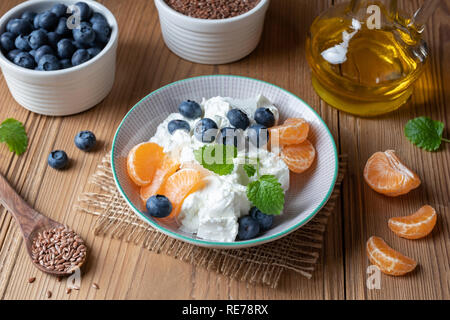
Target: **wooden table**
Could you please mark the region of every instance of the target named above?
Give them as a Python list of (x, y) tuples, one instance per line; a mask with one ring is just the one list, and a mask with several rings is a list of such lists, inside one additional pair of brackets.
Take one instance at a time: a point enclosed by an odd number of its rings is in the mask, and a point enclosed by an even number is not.
[[(44, 214), (70, 225), (85, 238), (92, 251), (83, 278), (81, 290), (65, 294), (65, 283), (38, 272), (28, 260), (18, 227), (8, 212), (0, 208), (0, 299), (46, 299), (47, 290), (53, 291), (52, 299), (371, 299), (450, 299), (450, 293), (450, 206), (450, 145), (443, 146), (440, 151), (433, 153), (422, 151), (407, 141), (403, 134), (403, 128), (407, 120), (424, 114), (447, 124), (445, 135), (450, 136), (449, 92), (450, 74), (450, 54), (448, 7), (437, 11), (424, 34), (431, 51), (431, 59), (427, 70), (419, 82), (412, 98), (405, 107), (389, 115), (372, 119), (361, 119), (336, 111), (321, 101), (312, 89), (309, 70), (304, 53), (305, 36), (313, 18), (332, 4), (332, 0), (272, 0), (261, 45), (248, 57), (236, 63), (218, 66), (200, 65), (181, 60), (167, 49), (161, 36), (157, 13), (152, 0), (102, 0), (117, 17), (120, 27), (120, 42), (118, 51), (117, 78), (112, 92), (102, 103), (89, 111), (75, 116), (54, 118), (34, 114), (24, 109), (13, 100), (2, 75), (0, 75), (0, 121), (11, 116), (24, 122), (30, 141), (27, 152), (19, 157), (9, 152), (5, 145), (0, 145), (0, 170), (27, 201)], [(308, 280), (295, 273), (285, 273), (277, 289), (237, 282), (168, 257), (155, 254), (132, 244), (93, 235), (91, 230), (96, 218), (83, 214), (75, 214), (72, 208), (105, 151), (111, 147), (113, 134), (122, 118), (133, 105), (151, 91), (179, 79), (208, 74), (237, 74), (264, 80), (285, 88), (304, 99), (322, 116), (332, 131), (340, 152), (349, 155), (349, 170), (343, 186), (343, 195), (337, 211), (331, 216), (325, 238), (325, 246), (313, 278)], [(363, 181), (362, 171), (367, 158), (374, 152), (393, 148), (422, 177), (423, 185), (406, 196), (391, 199), (375, 193)], [(365, 252), (365, 241), (372, 235), (380, 236), (397, 249), (420, 262), (416, 272), (401, 278), (382, 276), (381, 290), (367, 290), (366, 285), (368, 261)], [(433, 235), (421, 240), (411, 241), (398, 238), (387, 228), (388, 217), (410, 214), (424, 204), (431, 204), (440, 214)], [(102, 144), (102, 152), (84, 153), (75, 148), (73, 141), (74, 134), (83, 129), (93, 130)], [(47, 167), (47, 153), (56, 148), (64, 149), (74, 161), (68, 171), (57, 171)], [(17, 0), (1, 0), (0, 16), (21, 1)], [(422, 1), (402, 1), (408, 13), (418, 7)], [(90, 286), (93, 282), (99, 283), (99, 291)], [(29, 277), (36, 277), (34, 284), (28, 284)]]

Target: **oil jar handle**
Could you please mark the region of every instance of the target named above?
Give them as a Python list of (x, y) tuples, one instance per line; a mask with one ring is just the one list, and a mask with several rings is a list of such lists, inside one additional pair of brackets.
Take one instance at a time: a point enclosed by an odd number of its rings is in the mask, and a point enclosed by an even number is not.
[(428, 20), (433, 14), (438, 6), (440, 4), (441, 0), (427, 0), (422, 6), (422, 7), (417, 10), (413, 16), (410, 23), (409, 23), (408, 27), (413, 27), (420, 33), (424, 31), (425, 25)]

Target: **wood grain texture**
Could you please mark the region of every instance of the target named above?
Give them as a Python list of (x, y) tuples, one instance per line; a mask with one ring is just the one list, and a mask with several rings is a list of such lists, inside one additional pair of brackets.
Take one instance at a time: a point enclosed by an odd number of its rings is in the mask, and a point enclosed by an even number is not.
[[(425, 152), (411, 145), (403, 136), (403, 125), (412, 117), (425, 115), (450, 124), (450, 117), (447, 110), (449, 86), (450, 51), (448, 8), (438, 10), (424, 34), (431, 51), (430, 63), (412, 98), (405, 107), (390, 115), (373, 119), (360, 119), (339, 112), (323, 103), (314, 92), (310, 83), (310, 72), (304, 54), (304, 43), (308, 28), (315, 16), (330, 6), (333, 0), (273, 0), (268, 13), (263, 38), (256, 51), (246, 58), (233, 64), (214, 66), (194, 64), (178, 58), (165, 47), (161, 34), (156, 10), (151, 0), (111, 0), (110, 0), (101, 0), (116, 15), (120, 28), (116, 82), (112, 92), (103, 102), (89, 111), (75, 116), (51, 118), (30, 113), (18, 105), (11, 96), (2, 75), (0, 75), (0, 120), (12, 116), (24, 123), (31, 142), (26, 154), (18, 157), (9, 152), (4, 145), (0, 145), (0, 170), (25, 200), (45, 215), (69, 225), (80, 234), (89, 246), (90, 251), (83, 275), (81, 290), (65, 294), (66, 284), (36, 270), (29, 261), (18, 227), (6, 211), (0, 207), (0, 299), (46, 299), (47, 289), (53, 292), (51, 299), (392, 299), (450, 299), (449, 243), (450, 145), (435, 153)], [(93, 236), (91, 231), (95, 217), (75, 213), (71, 209), (105, 151), (111, 147), (112, 138), (118, 124), (129, 109), (148, 93), (175, 80), (206, 74), (234, 74), (248, 76), (274, 83), (301, 97), (321, 115), (329, 126), (341, 152), (349, 155), (349, 171), (344, 183), (340, 207), (330, 219), (320, 262), (311, 280), (289, 272), (283, 275), (278, 289), (274, 289), (238, 282), (162, 255), (153, 254), (137, 246), (117, 240)], [(392, 199), (376, 194), (363, 182), (362, 173), (365, 162), (372, 153), (390, 148), (396, 149), (400, 157), (422, 177), (423, 185), (407, 196)], [(420, 261), (418, 270), (402, 279), (383, 276), (381, 290), (368, 290), (365, 285), (368, 261), (364, 250), (366, 240), (373, 235), (382, 236), (391, 246)], [(386, 225), (389, 217), (410, 214), (424, 204), (431, 204), (439, 213), (438, 223), (432, 235), (422, 240), (412, 241), (395, 237)], [(93, 130), (101, 144), (95, 152), (82, 153), (73, 144), (74, 135), (81, 130)], [(72, 160), (68, 170), (56, 171), (46, 165), (47, 154), (54, 149), (64, 149)], [(0, 16), (21, 0), (4, 0), (0, 2)], [(424, 1), (401, 1), (409, 13)], [(36, 276), (34, 284), (28, 284), (27, 279)], [(100, 284), (98, 291), (91, 286), (92, 282)], [(447, 128), (444, 135), (450, 136)]]

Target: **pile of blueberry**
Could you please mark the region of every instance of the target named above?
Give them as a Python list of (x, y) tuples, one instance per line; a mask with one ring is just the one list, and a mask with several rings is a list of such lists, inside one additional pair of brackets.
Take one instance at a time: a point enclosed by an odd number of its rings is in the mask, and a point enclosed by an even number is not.
[[(96, 143), (96, 138), (94, 134), (90, 131), (81, 131), (74, 137), (74, 142), (77, 148), (83, 151), (91, 151), (95, 147)], [(53, 150), (49, 155), (47, 161), (49, 166), (55, 169), (60, 170), (66, 168), (69, 162), (69, 159), (66, 152), (62, 150)]]
[(21, 67), (43, 71), (50, 71), (64, 69), (79, 65), (88, 61), (101, 52), (110, 39), (111, 28), (106, 19), (102, 14), (95, 12), (84, 2), (78, 2), (74, 5), (80, 10), (72, 10), (63, 4), (56, 4), (49, 10), (40, 13), (25, 11), (20, 18), (11, 19), (6, 26), (6, 31), (0, 35), (0, 46), (2, 51), (10, 61)]

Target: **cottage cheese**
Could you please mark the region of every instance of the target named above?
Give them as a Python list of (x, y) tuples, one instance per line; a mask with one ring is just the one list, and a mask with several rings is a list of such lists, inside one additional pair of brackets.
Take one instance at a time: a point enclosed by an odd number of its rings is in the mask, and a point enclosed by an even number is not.
[[(213, 241), (230, 242), (235, 241), (238, 231), (238, 218), (249, 213), (251, 205), (246, 196), (246, 185), (258, 178), (256, 176), (249, 178), (243, 168), (246, 158), (254, 159), (259, 158), (260, 162), (260, 175), (269, 174), (276, 176), (285, 191), (289, 189), (289, 170), (285, 163), (275, 154), (264, 149), (252, 148), (247, 154), (242, 150), (238, 152), (238, 156), (234, 161), (235, 166), (232, 174), (220, 176), (213, 173), (205, 178), (205, 186), (200, 190), (189, 195), (184, 201), (179, 216), (180, 227), (183, 231), (195, 234), (200, 238)], [(199, 141), (193, 136), (193, 129), (198, 119), (193, 120), (187, 119), (178, 113), (172, 113), (159, 125), (155, 134), (150, 141), (161, 145), (166, 153), (179, 160), (182, 166), (191, 166), (197, 164), (193, 152), (206, 144)], [(238, 108), (247, 114), (250, 120), (251, 124), (255, 123), (253, 116), (257, 108), (265, 107), (270, 109), (278, 122), (279, 114), (277, 109), (265, 96), (259, 96), (252, 99), (245, 100), (217, 97), (202, 101), (201, 106), (205, 117), (213, 119), (220, 129), (231, 125), (226, 116), (227, 112), (233, 108)], [(191, 132), (176, 130), (172, 136), (168, 131), (167, 126), (169, 122), (176, 119), (186, 120), (190, 125)]]

